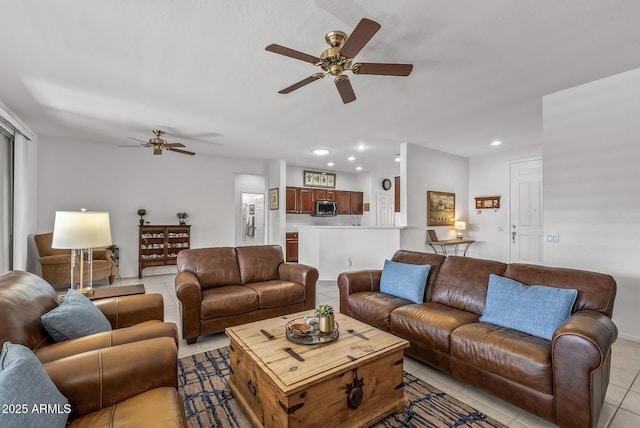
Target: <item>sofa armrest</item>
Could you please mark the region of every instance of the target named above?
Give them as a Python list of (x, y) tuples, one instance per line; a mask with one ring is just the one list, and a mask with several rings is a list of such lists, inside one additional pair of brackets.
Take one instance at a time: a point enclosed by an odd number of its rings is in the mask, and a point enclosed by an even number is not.
[(176, 275), (175, 284), (176, 295), (178, 299), (182, 323), (182, 331), (183, 339), (188, 339), (192, 340), (200, 335), (200, 314), (202, 295), (201, 286), (197, 277), (192, 272), (180, 272)]
[[(555, 413), (557, 417), (556, 423), (562, 426), (595, 426), (609, 381), (611, 348), (618, 335), (617, 328), (610, 318), (600, 312), (587, 310), (574, 313), (555, 332), (552, 341), (552, 359), (554, 396), (557, 397)], [(576, 409), (589, 402), (593, 403), (590, 412), (575, 412)]]
[(172, 387), (177, 389), (177, 347), (172, 339), (162, 337), (88, 352), (43, 364), (45, 369), (59, 390), (69, 401), (72, 407), (71, 420), (123, 401), (144, 392), (160, 387)]
[(114, 329), (126, 327), (152, 320), (164, 321), (164, 306), (163, 295), (153, 293), (147, 294), (115, 297), (96, 300), (92, 302), (104, 313)]
[(305, 310), (315, 309), (316, 301), (316, 286), (319, 275), (318, 270), (314, 267), (302, 264), (292, 263), (281, 263), (278, 268), (279, 280), (289, 281), (299, 283), (306, 287)]
[(343, 310), (347, 307), (346, 303), (349, 295), (354, 293), (363, 292), (377, 292), (380, 288), (380, 281), (382, 270), (364, 270), (360, 271), (342, 272), (338, 277), (338, 285), (340, 297), (340, 312), (344, 313)]
[(71, 260), (71, 258), (70, 254), (58, 254), (60, 255), (56, 255), (44, 256), (39, 258), (39, 262), (43, 265), (56, 264), (70, 264)]
[(178, 346), (178, 334), (176, 324), (171, 322), (152, 321), (140, 325), (109, 331), (97, 333), (86, 336), (44, 346), (37, 348), (34, 351), (41, 362), (45, 363), (79, 354), (105, 348), (161, 337), (167, 337), (173, 339), (174, 343)]

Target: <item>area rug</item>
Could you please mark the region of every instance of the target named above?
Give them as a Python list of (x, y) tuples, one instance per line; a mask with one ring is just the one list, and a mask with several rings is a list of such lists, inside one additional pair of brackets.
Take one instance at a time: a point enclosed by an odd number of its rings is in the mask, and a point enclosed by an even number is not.
[[(227, 381), (230, 373), (229, 360), (229, 347), (214, 350), (179, 359), (179, 390), (184, 399), (189, 428), (202, 428), (220, 427), (227, 428), (247, 428), (252, 426), (227, 386)], [(377, 427), (461, 427), (487, 428), (492, 427), (504, 428), (504, 425), (404, 371), (404, 391), (409, 403), (402, 413), (392, 415), (373, 426)]]

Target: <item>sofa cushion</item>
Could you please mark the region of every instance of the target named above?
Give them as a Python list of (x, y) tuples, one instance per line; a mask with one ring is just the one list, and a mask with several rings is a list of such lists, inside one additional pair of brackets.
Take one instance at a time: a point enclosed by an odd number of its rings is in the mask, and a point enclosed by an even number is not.
[[(31, 350), (22, 345), (5, 342), (0, 355), (0, 402), (3, 407), (0, 413), (0, 427), (65, 427), (71, 408), (68, 401), (57, 388), (51, 380), (40, 362)], [(42, 412), (37, 411), (42, 404), (48, 407)]]
[(178, 253), (177, 260), (177, 266), (178, 272), (191, 272), (196, 276), (202, 289), (232, 285), (237, 285), (241, 283), (240, 273), (234, 247), (216, 247), (214, 248), (204, 248), (183, 250)]
[(346, 308), (340, 308), (341, 312), (361, 321), (385, 331), (390, 331), (390, 314), (397, 308), (411, 303), (404, 299), (387, 294), (374, 291), (368, 292), (357, 292), (349, 295), (349, 297), (346, 301)]
[(108, 320), (100, 310), (85, 296), (74, 290), (69, 290), (62, 303), (56, 308), (42, 315), (41, 320), (43, 325), (52, 338), (57, 342), (73, 339), (111, 330), (111, 325)]
[(241, 283), (245, 284), (279, 279), (279, 275), (278, 271), (280, 264), (284, 262), (282, 250), (279, 245), (261, 245), (257, 246), (235, 247), (241, 278)]
[(498, 261), (488, 260), (459, 256), (448, 256), (442, 265), (432, 288), (431, 301), (480, 315), (483, 313), (489, 278), (490, 274), (501, 275), (506, 268), (506, 264)]
[(422, 303), (424, 298), (424, 292), (428, 275), (430, 269), (430, 265), (423, 265), (409, 264), (385, 260), (380, 282), (380, 291), (398, 297), (408, 300), (414, 303)]
[(497, 375), (546, 394), (553, 394), (552, 383), (551, 342), (522, 332), (492, 324), (482, 323), (470, 323), (459, 327), (453, 331), (450, 337), (450, 353), (453, 360), (452, 365), (455, 375), (455, 367), (458, 361), (477, 369)]
[(272, 280), (274, 281), (257, 282), (246, 284), (245, 287), (252, 289), (257, 293), (259, 306), (261, 309), (277, 307), (304, 302), (306, 297), (306, 288), (299, 283), (288, 281)]
[(577, 294), (577, 290), (534, 285), (528, 286), (514, 280), (491, 274), (489, 281), (489, 285), (484, 312), (479, 321), (515, 329), (544, 339), (551, 340), (554, 332), (564, 320), (570, 316)]
[(412, 304), (399, 307), (392, 312), (390, 318), (390, 329), (392, 333), (412, 341), (422, 343), (440, 351), (448, 354), (450, 347), (450, 333), (462, 325), (477, 321), (479, 315), (432, 302), (426, 302), (422, 304)]
[(202, 320), (240, 314), (256, 310), (259, 308), (258, 299), (258, 295), (253, 289), (238, 285), (229, 285), (231, 286), (211, 288), (202, 291), (201, 316)]

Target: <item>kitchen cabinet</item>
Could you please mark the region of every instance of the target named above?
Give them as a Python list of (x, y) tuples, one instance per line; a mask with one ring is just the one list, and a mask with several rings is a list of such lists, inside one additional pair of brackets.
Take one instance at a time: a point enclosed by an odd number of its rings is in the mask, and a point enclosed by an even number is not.
[(139, 260), (138, 279), (142, 278), (142, 270), (147, 267), (170, 265), (176, 265), (177, 254), (182, 250), (190, 248), (190, 225), (181, 225), (177, 226), (167, 225), (145, 225), (139, 227)]
[(293, 262), (298, 263), (298, 232), (286, 232), (286, 262)]
[(314, 212), (315, 194), (316, 189), (310, 188), (288, 187), (286, 189), (286, 213), (291, 214), (311, 214)]
[(319, 189), (315, 189), (315, 200), (318, 201), (332, 201), (332, 202), (336, 201), (336, 191), (334, 190)]
[(337, 211), (338, 214), (363, 215), (363, 192), (341, 191), (336, 191)]

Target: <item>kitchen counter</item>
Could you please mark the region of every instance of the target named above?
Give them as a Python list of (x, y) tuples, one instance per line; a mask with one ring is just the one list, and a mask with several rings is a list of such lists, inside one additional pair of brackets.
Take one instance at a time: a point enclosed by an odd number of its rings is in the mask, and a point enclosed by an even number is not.
[(349, 271), (371, 269), (382, 269), (385, 259), (390, 259), (400, 247), (400, 231), (405, 227), (349, 226), (305, 226), (298, 226), (298, 255), (299, 263), (311, 265), (318, 269), (320, 275), (319, 280), (337, 280), (337, 276), (342, 272)]

